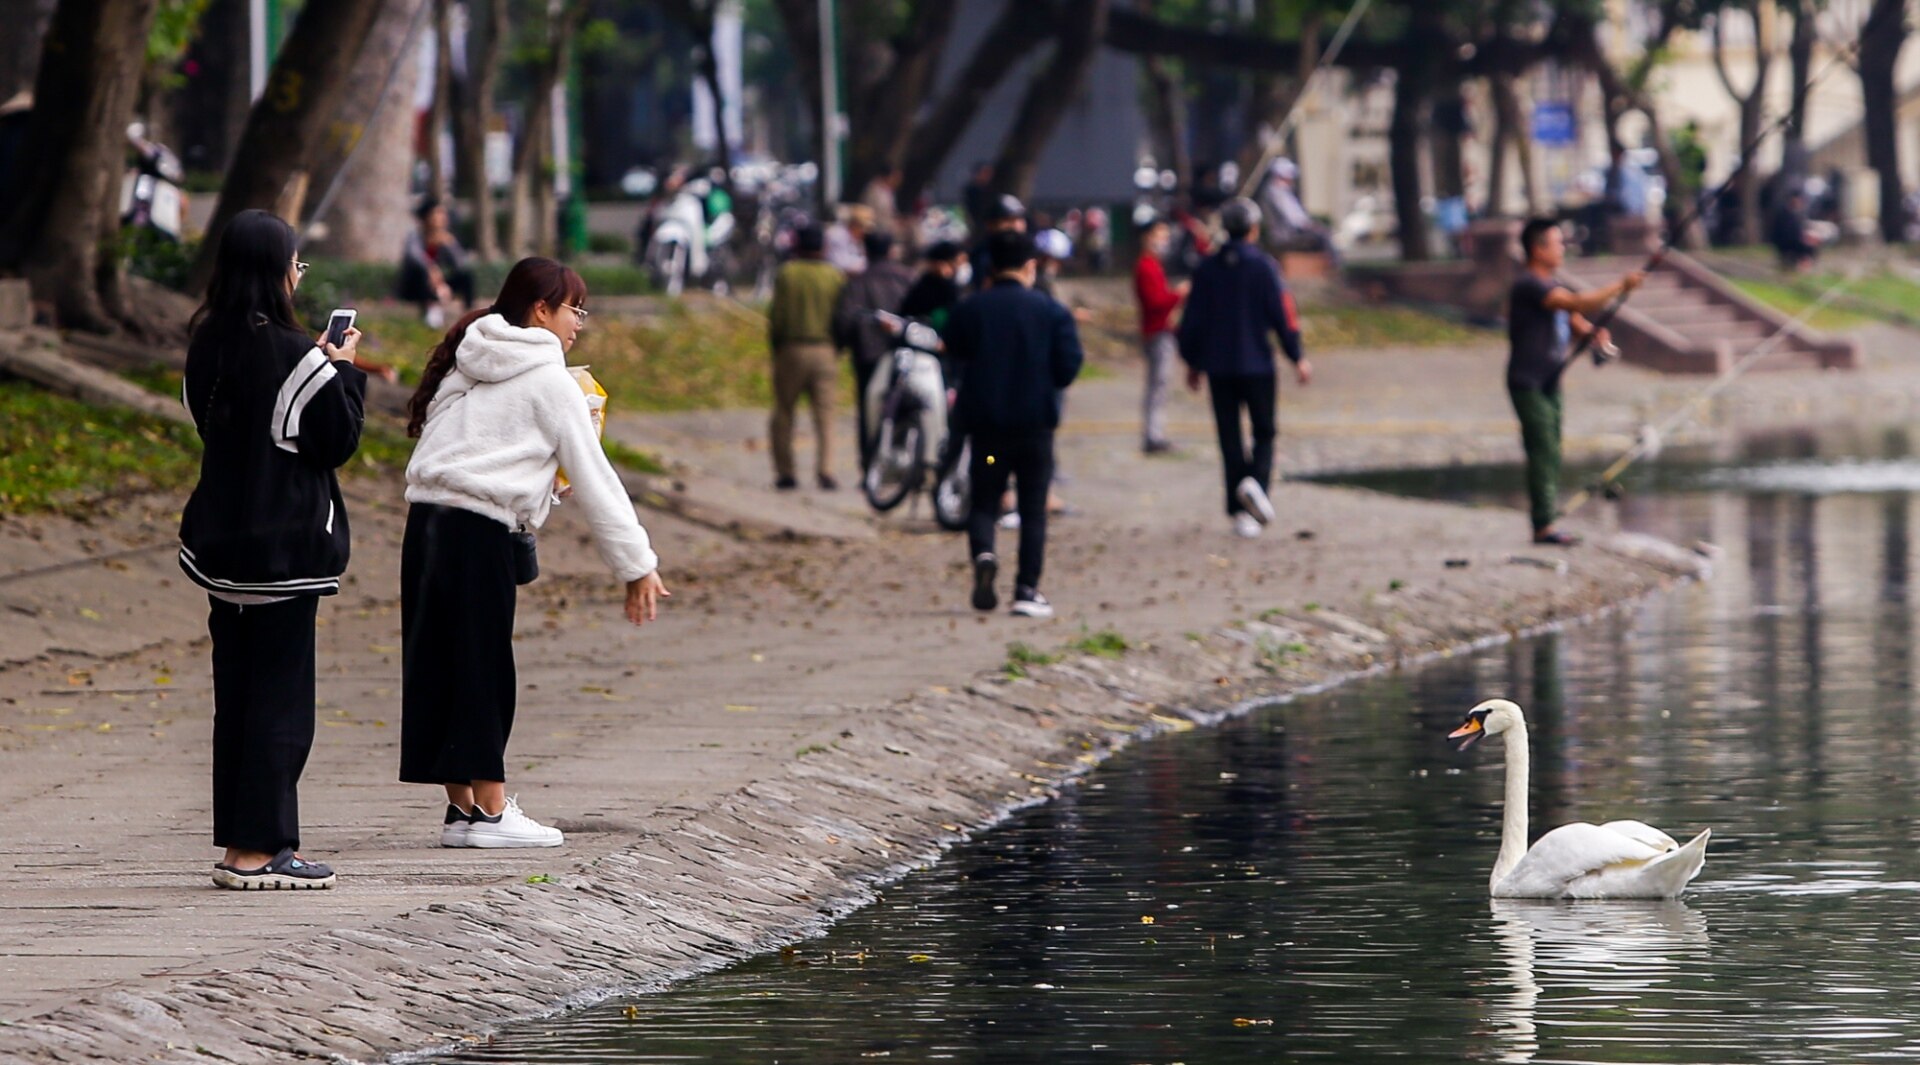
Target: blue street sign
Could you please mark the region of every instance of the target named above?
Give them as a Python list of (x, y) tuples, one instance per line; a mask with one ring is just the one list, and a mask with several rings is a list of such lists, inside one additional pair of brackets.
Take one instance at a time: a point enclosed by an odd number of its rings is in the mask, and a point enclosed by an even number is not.
[(1532, 137), (1536, 143), (1546, 146), (1564, 147), (1574, 144), (1576, 139), (1575, 117), (1572, 105), (1566, 102), (1547, 101), (1536, 103), (1532, 118)]

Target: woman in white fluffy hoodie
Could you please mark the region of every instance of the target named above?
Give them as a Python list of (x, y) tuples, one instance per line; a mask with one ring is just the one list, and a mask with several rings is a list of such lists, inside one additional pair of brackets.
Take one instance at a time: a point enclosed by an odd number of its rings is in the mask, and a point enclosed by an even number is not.
[(494, 303), (457, 322), (430, 359), (409, 408), (409, 433), (420, 438), (407, 469), (409, 512), (402, 555), (403, 687), (401, 781), (444, 785), (448, 802), (440, 837), (444, 846), (501, 847), (558, 846), (563, 834), (526, 816), (505, 789), (504, 753), (513, 722), (517, 681), (511, 653), (516, 590), (513, 532), (538, 530), (556, 500), (556, 473), (564, 466), (570, 485), (565, 496), (584, 513), (604, 562), (626, 586), (625, 616), (637, 626), (653, 619), (664, 588), (649, 538), (600, 444), (584, 394), (565, 367), (565, 358), (585, 319), (586, 286), (574, 271), (550, 259), (526, 258), (514, 266)]

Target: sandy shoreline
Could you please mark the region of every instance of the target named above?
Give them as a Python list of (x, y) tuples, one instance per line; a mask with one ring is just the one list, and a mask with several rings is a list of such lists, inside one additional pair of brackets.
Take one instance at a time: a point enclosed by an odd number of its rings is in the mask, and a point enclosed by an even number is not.
[[(967, 611), (959, 545), (905, 522), (868, 523), (848, 495), (766, 501), (815, 526), (865, 528), (864, 535), (797, 544), (745, 543), (665, 517), (651, 520), (677, 594), (665, 623), (639, 632), (616, 625), (613, 590), (568, 519), (542, 540), (546, 577), (522, 599), (519, 648), (524, 703), (509, 768), (529, 809), (570, 832), (564, 852), (483, 854), (431, 847), (438, 808), (422, 790), (390, 783), (397, 728), (397, 614), (390, 596), (400, 518), (390, 485), (355, 486), (356, 579), (322, 614), (322, 733), (303, 788), (308, 849), (340, 866), (339, 891), (255, 899), (205, 887), (205, 669), (200, 610), (162, 551), (126, 551), (165, 532), (175, 500), (139, 499), (86, 527), (50, 520), (0, 522), (0, 635), (34, 652), (0, 673), (0, 797), (15, 813), (0, 852), (0, 1056), (13, 1061), (377, 1059), (457, 1039), (598, 992), (658, 985), (809, 934), (967, 832), (1047, 794), (1129, 740), (1380, 669), (1616, 607), (1701, 572), (1699, 558), (1640, 538), (1609, 536), (1564, 557), (1525, 548), (1519, 516), (1293, 482), (1280, 489), (1281, 525), (1260, 542), (1227, 538), (1197, 400), (1175, 408), (1185, 458), (1141, 461), (1130, 436), (1132, 381), (1099, 381), (1079, 389), (1062, 451), (1077, 515), (1058, 524), (1046, 584), (1063, 617), (1042, 627)], [(1340, 385), (1341, 369), (1386, 372), (1392, 355), (1323, 359), (1317, 393), (1287, 393), (1290, 466), (1373, 465), (1394, 454), (1444, 459), (1464, 439), (1500, 458), (1481, 399), (1445, 402), (1457, 365), (1483, 370), (1497, 355), (1436, 354), (1434, 390)], [(766, 458), (742, 443), (758, 414), (652, 419), (627, 428), (643, 444), (667, 435), (703, 478), (752, 498)], [(1012, 679), (1001, 668), (1013, 640), (1053, 653), (1101, 628), (1123, 634), (1131, 648), (1117, 659), (1076, 653)], [(1605, 439), (1633, 409), (1596, 393), (1569, 430)], [(1316, 427), (1441, 419), (1438, 431), (1366, 433)], [(1793, 394), (1787, 373), (1757, 391)], [(1645, 375), (1618, 388), (1669, 389)]]

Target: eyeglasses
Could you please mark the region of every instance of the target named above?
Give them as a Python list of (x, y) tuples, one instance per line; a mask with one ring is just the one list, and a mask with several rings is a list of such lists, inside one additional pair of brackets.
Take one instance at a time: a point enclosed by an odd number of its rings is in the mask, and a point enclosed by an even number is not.
[(293, 260), (292, 265), (297, 274), (303, 276), (310, 269), (310, 264), (297, 260)]
[(590, 312), (586, 308), (562, 304), (563, 307), (573, 312), (579, 321), (584, 324), (590, 316)]

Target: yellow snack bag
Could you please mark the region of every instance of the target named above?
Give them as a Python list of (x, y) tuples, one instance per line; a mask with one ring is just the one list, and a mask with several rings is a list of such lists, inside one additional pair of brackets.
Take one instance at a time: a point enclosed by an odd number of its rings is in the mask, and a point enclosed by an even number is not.
[[(569, 372), (583, 392), (597, 436), (604, 437), (606, 409), (608, 394), (591, 374), (586, 366), (568, 367)], [(570, 482), (562, 469), (557, 476), (557, 489), (565, 489)]]

